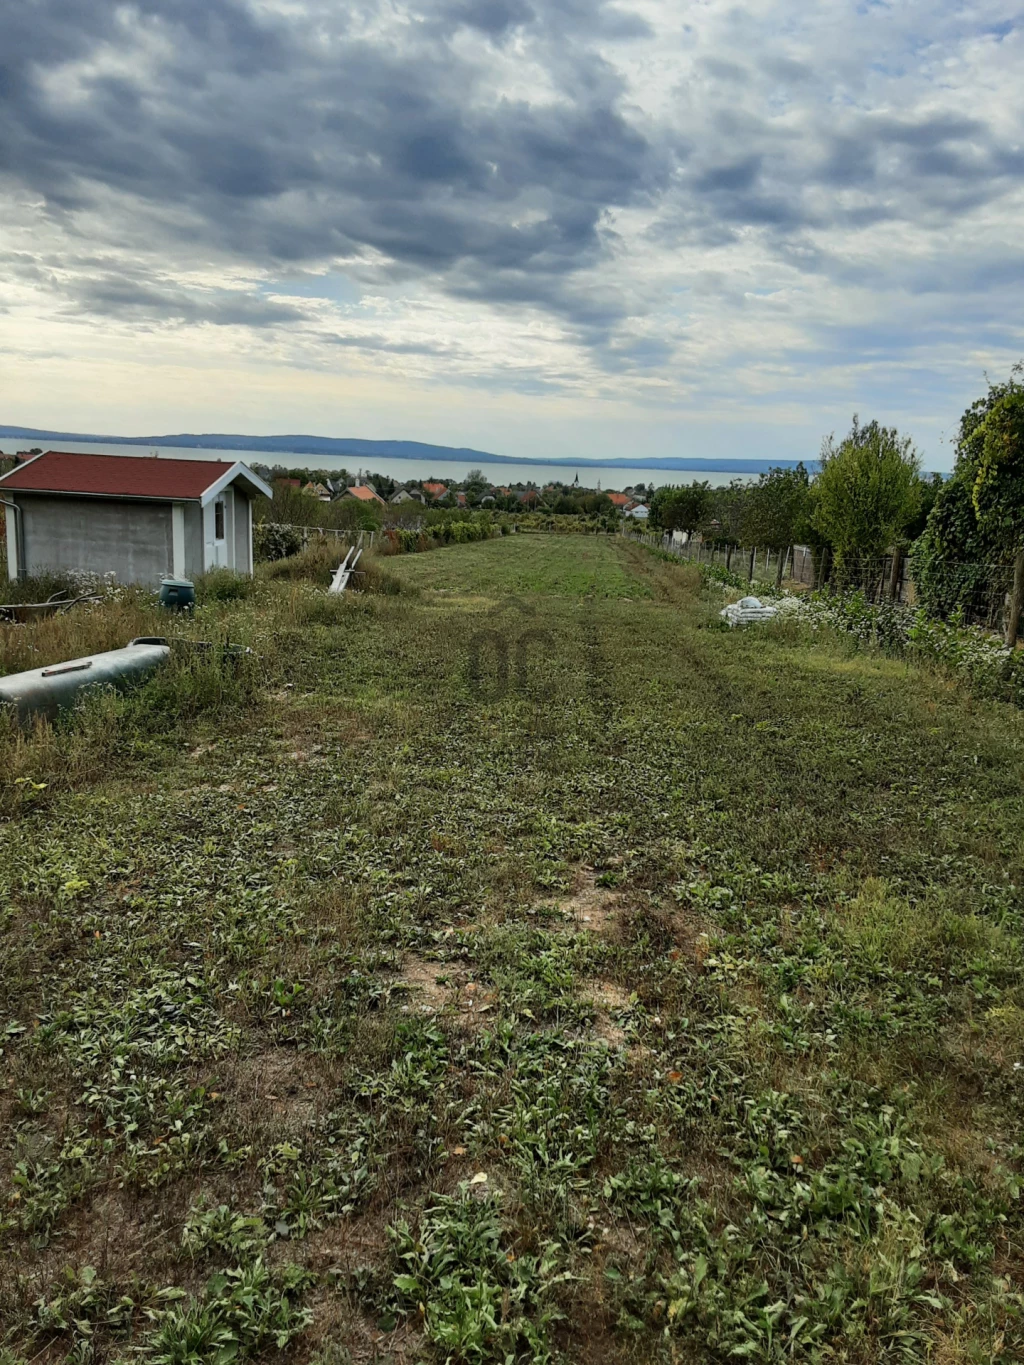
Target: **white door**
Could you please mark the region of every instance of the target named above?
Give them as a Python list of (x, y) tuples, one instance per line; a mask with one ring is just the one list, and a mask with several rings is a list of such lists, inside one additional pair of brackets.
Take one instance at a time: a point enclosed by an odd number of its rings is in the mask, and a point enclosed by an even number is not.
[(226, 528), (226, 508), (224, 499), (217, 499), (214, 504), (214, 525), (213, 564), (219, 567), (226, 566), (228, 562)]

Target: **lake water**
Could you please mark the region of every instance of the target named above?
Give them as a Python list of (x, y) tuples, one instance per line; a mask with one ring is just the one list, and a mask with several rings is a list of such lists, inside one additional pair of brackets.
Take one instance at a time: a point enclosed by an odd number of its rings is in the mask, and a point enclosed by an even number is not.
[[(468, 462), (444, 458), (427, 460), (372, 456), (362, 467), (364, 472), (386, 475), (400, 482), (434, 478), (444, 481), (462, 481), (472, 469), (479, 468), (486, 479), (497, 486), (533, 482), (540, 486), (553, 482), (571, 483), (578, 471), (581, 486), (614, 491), (641, 483), (657, 486), (705, 480), (714, 487), (727, 485), (734, 477), (752, 481), (757, 475), (718, 471), (659, 470), (641, 467), (597, 469), (585, 466), (577, 470), (571, 465)], [(274, 453), (60, 441), (43, 447), (75, 452), (120, 455), (147, 455), (155, 451), (162, 457), (236, 461), (257, 464), (358, 472), (360, 456), (310, 456)], [(0, 452), (7, 455), (38, 445), (29, 438), (0, 440)]]

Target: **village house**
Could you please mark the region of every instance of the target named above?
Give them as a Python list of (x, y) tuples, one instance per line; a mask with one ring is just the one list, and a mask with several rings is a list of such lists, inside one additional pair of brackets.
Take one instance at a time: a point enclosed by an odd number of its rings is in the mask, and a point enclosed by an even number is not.
[(9, 577), (53, 571), (113, 574), (119, 581), (155, 584), (165, 575), (193, 578), (219, 566), (249, 575), (253, 566), (252, 505), (255, 497), (272, 497), (272, 489), (243, 463), (159, 457), (84, 454), (49, 451), (21, 464), (0, 479), (0, 496), (5, 503)]
[(375, 503), (382, 506), (386, 505), (384, 499), (370, 486), (360, 482), (346, 490), (345, 497), (350, 497), (367, 504)]
[(301, 490), (305, 495), (313, 497), (324, 502), (330, 502), (332, 499), (332, 490), (321, 482), (309, 482), (303, 486)]
[(423, 492), (430, 498), (434, 500), (439, 500), (447, 495), (448, 491), (447, 486), (442, 483), (428, 481), (422, 484)]

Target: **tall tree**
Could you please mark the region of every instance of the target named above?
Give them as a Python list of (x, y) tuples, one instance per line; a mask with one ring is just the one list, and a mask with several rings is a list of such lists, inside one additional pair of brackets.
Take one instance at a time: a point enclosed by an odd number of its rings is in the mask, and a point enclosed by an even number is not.
[(707, 481), (699, 482), (695, 481), (689, 485), (661, 487), (656, 491), (650, 503), (651, 522), (667, 531), (680, 530), (692, 534), (700, 529), (710, 517), (712, 502), (711, 490)]
[(777, 553), (776, 583), (781, 584), (785, 552), (796, 541), (807, 518), (809, 479), (806, 469), (802, 463), (791, 469), (774, 468), (761, 475), (756, 483), (750, 487), (745, 500), (742, 523), (742, 536), (745, 544), (769, 549)]
[(1017, 389), (1003, 395), (991, 408), (980, 428), (981, 449), (972, 489), (972, 501), (981, 531), (996, 542), (1014, 548), (1024, 544), (1024, 391)]
[(920, 460), (911, 439), (874, 421), (862, 426), (855, 414), (849, 434), (838, 446), (830, 436), (822, 446), (820, 473), (816, 482), (814, 516), (815, 526), (835, 548), (837, 558), (848, 562), (859, 557), (880, 556), (893, 545), (902, 543), (918, 507)]
[(751, 486), (743, 480), (734, 479), (727, 486), (715, 488), (712, 492), (711, 513), (718, 526), (715, 533), (717, 538), (730, 545), (736, 545), (741, 543), (746, 505)]
[(915, 584), (924, 607), (937, 615), (961, 612), (995, 627), (1003, 609), (1002, 592), (993, 590), (991, 565), (1010, 566), (1024, 519), (1024, 500), (1020, 486), (1019, 406), (1024, 397), (1024, 364), (1017, 363), (1006, 381), (989, 385), (986, 394), (974, 401), (961, 416), (954, 472), (937, 493), (923, 532), (913, 546), (912, 557)]

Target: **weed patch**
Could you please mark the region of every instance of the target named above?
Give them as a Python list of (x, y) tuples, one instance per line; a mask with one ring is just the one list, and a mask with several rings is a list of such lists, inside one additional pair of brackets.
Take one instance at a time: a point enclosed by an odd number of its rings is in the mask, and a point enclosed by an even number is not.
[[(1016, 709), (968, 695), (935, 672), (826, 630), (719, 631), (698, 573), (615, 538), (532, 534), (386, 558), (385, 572), (421, 592), (327, 594), (313, 563), (263, 569), (244, 594), (215, 582), (172, 634), (214, 650), (178, 649), (167, 673), (128, 697), (99, 696), (58, 724), (0, 736), (0, 1350), (13, 1360), (290, 1361), (726, 1361), (1016, 1361), (1024, 1356), (1021, 1122), (1024, 1118), (1024, 720)], [(60, 659), (172, 629), (151, 600), (126, 594), (47, 622), (0, 628), (2, 667)], [(225, 640), (253, 648), (236, 670), (220, 653)], [(474, 667), (482, 631), (492, 652)]]

